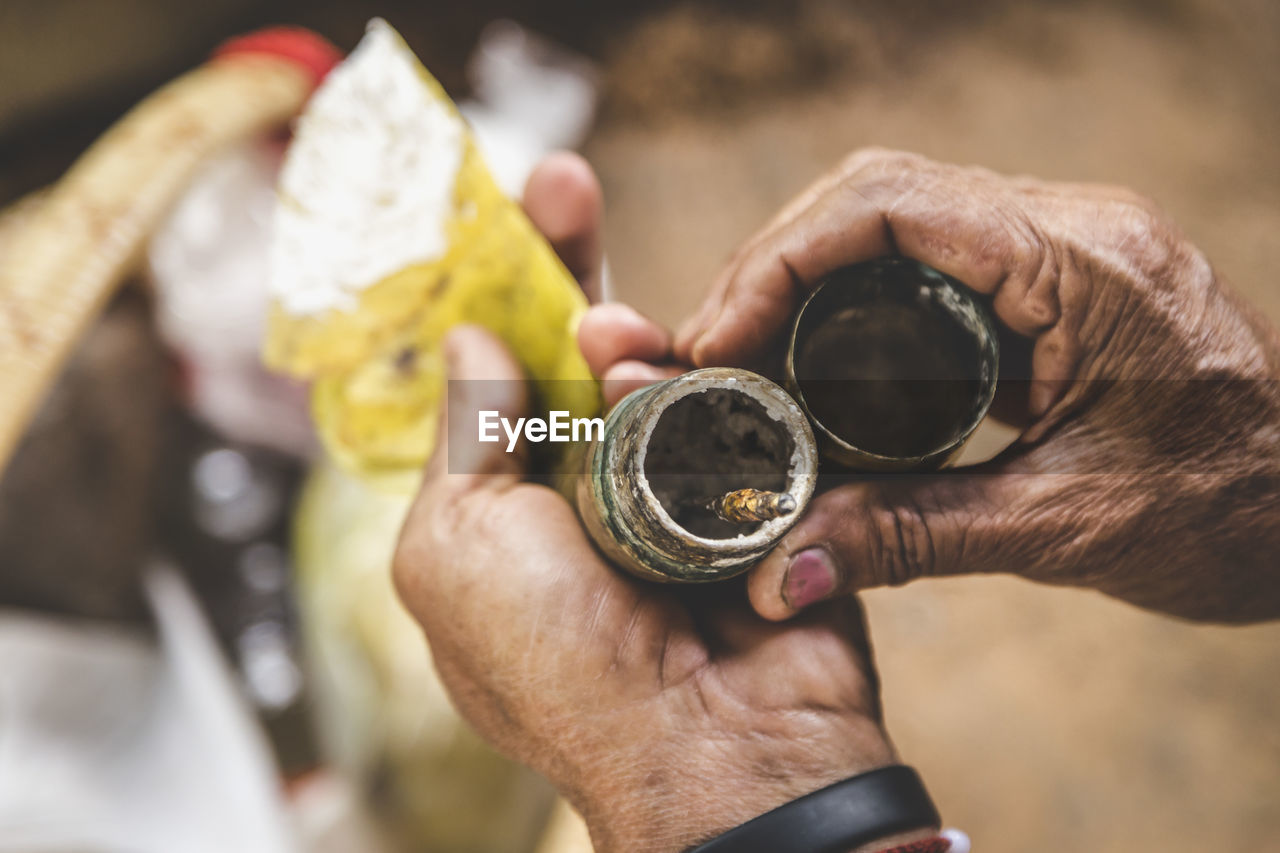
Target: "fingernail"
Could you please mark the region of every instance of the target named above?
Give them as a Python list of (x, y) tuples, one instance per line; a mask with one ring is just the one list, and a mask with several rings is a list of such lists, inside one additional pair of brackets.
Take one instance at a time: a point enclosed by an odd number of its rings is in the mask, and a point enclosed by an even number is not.
[(714, 339), (713, 334), (716, 330), (724, 313), (724, 306), (721, 305), (711, 320), (702, 326), (693, 341), (690, 349), (691, 359), (694, 365), (699, 367), (706, 366), (707, 357), (706, 350), (709, 345)]
[(790, 559), (783, 583), (782, 594), (784, 600), (792, 609), (799, 610), (830, 597), (836, 590), (839, 578), (835, 563), (830, 553), (824, 547), (812, 547), (797, 553)]

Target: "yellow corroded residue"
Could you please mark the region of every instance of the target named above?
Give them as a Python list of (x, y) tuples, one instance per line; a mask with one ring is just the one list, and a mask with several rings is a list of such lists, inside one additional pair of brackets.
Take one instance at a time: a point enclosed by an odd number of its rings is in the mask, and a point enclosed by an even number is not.
[[(542, 408), (567, 410), (578, 416), (595, 414), (599, 407), (598, 390), (588, 381), (591, 375), (576, 347), (576, 325), (587, 305), (579, 287), (521, 211), (495, 184), (468, 131), (463, 130), (461, 158), (439, 157), (441, 164), (456, 163), (451, 209), (444, 218), (443, 252), (439, 256), (408, 264), (374, 282), (341, 292), (346, 302), (300, 312), (276, 284), (264, 355), (268, 366), (313, 381), (312, 410), (322, 441), (339, 463), (362, 476), (410, 484), (433, 448), (446, 375), (439, 347), (448, 328), (461, 323), (484, 325), (505, 340), (536, 384)], [(375, 22), (365, 40), (381, 39), (367, 48), (399, 52), (411, 62), (423, 89), (455, 117), (457, 112), (441, 88), (384, 22)], [(324, 240), (288, 244), (287, 252), (332, 252), (337, 260), (366, 247), (342, 242), (362, 239), (360, 235), (330, 228)], [(281, 192), (279, 215), (322, 217), (330, 208), (295, 193)], [(292, 148), (324, 141), (307, 137), (323, 134), (333, 121), (308, 122), (305, 113)], [(395, 130), (367, 119), (356, 128), (360, 134), (387, 134)], [(366, 192), (385, 192), (397, 175), (375, 175)], [(383, 204), (381, 199), (355, 198), (352, 203)], [(316, 256), (308, 256), (309, 269), (317, 269)], [(371, 163), (351, 164), (367, 173)], [(276, 263), (287, 272), (289, 257)], [(438, 224), (424, 220), (424, 233)], [(323, 87), (311, 105), (323, 99)]]

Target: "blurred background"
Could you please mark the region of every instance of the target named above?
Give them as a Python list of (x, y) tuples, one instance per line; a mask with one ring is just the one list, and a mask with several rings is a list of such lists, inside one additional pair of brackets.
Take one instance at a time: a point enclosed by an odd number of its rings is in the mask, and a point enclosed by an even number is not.
[[(274, 22), (311, 26), (348, 51), (375, 13), (394, 24), (456, 99), (472, 95), (467, 62), (487, 24), (507, 18), (591, 63), (599, 104), (580, 146), (603, 180), (608, 206), (606, 240), (616, 296), (673, 325), (691, 309), (728, 254), (787, 200), (853, 148), (878, 144), (1011, 173), (1128, 185), (1160, 202), (1244, 295), (1280, 323), (1280, 156), (1280, 5), (1268, 0), (1124, 0), (1117, 2), (726, 2), (347, 1), (3, 0), (0, 4), (0, 208), (52, 182), (93, 139), (146, 93), (199, 62), (225, 37)], [(888, 725), (905, 760), (921, 769), (948, 824), (964, 828), (982, 852), (1277, 849), (1280, 818), (1280, 626), (1233, 628), (1184, 624), (1090, 594), (997, 578), (926, 581), (866, 595), (883, 682)], [(94, 629), (153, 632), (164, 589), (141, 591), (138, 568), (163, 556), (194, 590), (265, 729), (274, 760), (294, 789), (328, 765), (324, 712), (316, 710), (290, 565), (288, 516), (302, 472), (289, 456), (221, 436), (179, 406), (182, 370), (155, 333), (149, 296), (127, 289), (84, 342), (0, 485), (0, 653), (23, 655), (12, 626), (35, 613)], [(476, 777), (472, 790), (521, 789), (466, 806), (527, 829), (546, 815), (547, 794), (507, 769)], [(393, 803), (396, 771), (383, 762), (365, 768), (356, 798)], [(254, 509), (244, 536), (212, 506), (237, 488)], [(15, 706), (0, 690), (0, 744), (13, 742)], [(459, 735), (445, 753), (464, 765), (479, 748)], [(438, 850), (525, 849), (436, 840)], [(312, 836), (345, 850), (329, 823)], [(0, 801), (0, 850), (45, 848), (7, 847)]]

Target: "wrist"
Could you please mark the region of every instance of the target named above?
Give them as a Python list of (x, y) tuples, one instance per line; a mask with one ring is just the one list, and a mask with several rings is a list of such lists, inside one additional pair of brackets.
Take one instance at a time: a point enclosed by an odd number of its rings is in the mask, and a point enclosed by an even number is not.
[(863, 726), (846, 734), (841, 751), (829, 752), (821, 745), (790, 738), (774, 740), (704, 740), (693, 747), (672, 743), (646, 749), (643, 761), (613, 761), (614, 772), (581, 797), (571, 797), (587, 823), (596, 853), (681, 853), (778, 807), (844, 779), (896, 763), (894, 750), (880, 727), (866, 719)]
[[(607, 773), (584, 795), (572, 798), (587, 823), (596, 853), (681, 853), (789, 802), (847, 778), (895, 763), (895, 754), (881, 727), (864, 718), (861, 725), (846, 732), (839, 750), (829, 750), (820, 744), (794, 738), (735, 740), (705, 739), (692, 747), (674, 744), (648, 748), (641, 761), (618, 758), (611, 773)], [(888, 839), (883, 846), (859, 847), (855, 853), (868, 853), (893, 846)]]

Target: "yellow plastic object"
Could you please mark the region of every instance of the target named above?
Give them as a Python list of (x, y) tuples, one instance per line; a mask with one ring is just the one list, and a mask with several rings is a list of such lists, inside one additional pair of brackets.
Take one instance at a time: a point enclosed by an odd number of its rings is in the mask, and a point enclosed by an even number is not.
[[(440, 344), (450, 326), (475, 323), (493, 331), (509, 345), (538, 390), (540, 406), (589, 417), (599, 410), (601, 397), (576, 346), (576, 326), (587, 304), (579, 287), (517, 205), (497, 187), (468, 131), (453, 188), (452, 208), (446, 224), (447, 250), (433, 261), (408, 266), (359, 291), (354, 309), (332, 308), (313, 314), (292, 313), (277, 303), (272, 308), (264, 356), (268, 366), (313, 381), (312, 412), (325, 447), (344, 468), (380, 483), (411, 484), (433, 448), (445, 376)], [(418, 64), (422, 86), (456, 115), (456, 110), (438, 83)], [(299, 140), (310, 131), (303, 119)], [(294, 204), (297, 200), (282, 198), (280, 204)]]
[(531, 853), (551, 809), (554, 791), (531, 771), (496, 754), (455, 712), (424, 645), (422, 631), (395, 594), (389, 567), (399, 531), (412, 497), (377, 489), (329, 464), (319, 463), (310, 475), (293, 520), (296, 582), (326, 754), (349, 777), (378, 788), (379, 813), (388, 832), (404, 842), (404, 849), (453, 853)]
[[(389, 570), (396, 539), (411, 500), (409, 493), (434, 445), (446, 380), (441, 345), (448, 328), (461, 323), (486, 326), (506, 342), (535, 382), (540, 406), (588, 417), (600, 408), (599, 393), (576, 346), (576, 325), (587, 304), (582, 291), (517, 205), (500, 192), (468, 133), (462, 144), (444, 227), (445, 250), (430, 262), (412, 264), (350, 292), (350, 301), (305, 314), (281, 301), (272, 306), (264, 355), (269, 366), (312, 381), (312, 413), (325, 446), (338, 465), (317, 464), (295, 514), (294, 556), (298, 567), (300, 601), (315, 657), (326, 716), (326, 737), (340, 765), (361, 777), (379, 779), (391, 827), (414, 849), (480, 853), (532, 853), (552, 805), (552, 791), (529, 771), (498, 757), (455, 715), (423, 649), (422, 633), (396, 597)], [(365, 245), (311, 242), (308, 249), (342, 258), (372, 250)], [(425, 93), (457, 115), (442, 89), (414, 60)], [(311, 141), (307, 135), (334, 126), (302, 116), (295, 147)], [(324, 206), (282, 194), (279, 202), (314, 218)], [(386, 24), (374, 22), (379, 50), (388, 47)], [(357, 209), (367, 208), (363, 184), (355, 184)], [(378, 97), (382, 88), (357, 87), (364, 97)], [(376, 135), (385, 129), (372, 124), (359, 129)], [(397, 36), (390, 43), (409, 54)], [(349, 115), (371, 115), (354, 107)]]

